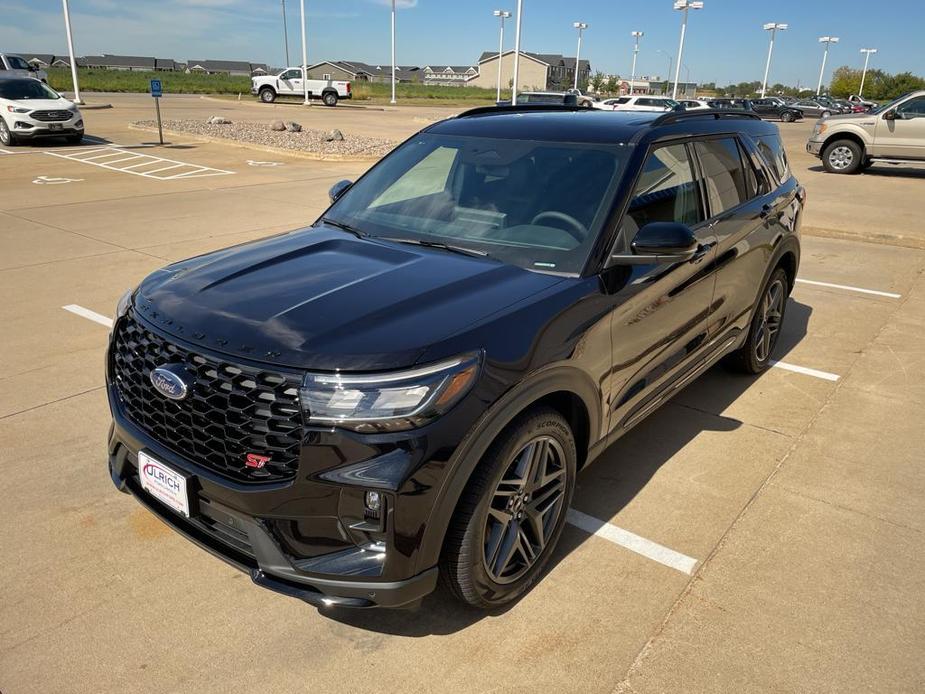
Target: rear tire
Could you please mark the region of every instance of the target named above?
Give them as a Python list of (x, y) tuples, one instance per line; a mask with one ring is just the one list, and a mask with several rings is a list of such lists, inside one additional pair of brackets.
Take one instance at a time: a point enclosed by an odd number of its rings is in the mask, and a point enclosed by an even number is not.
[(454, 596), (463, 602), (482, 609), (495, 608), (511, 603), (529, 590), (541, 575), (560, 537), (574, 490), (577, 462), (575, 440), (569, 425), (560, 413), (550, 407), (537, 407), (522, 414), (498, 436), (475, 469), (459, 502), (445, 539), (440, 564), (440, 576)]
[(726, 362), (733, 370), (744, 373), (758, 375), (769, 368), (772, 355), (778, 341), (784, 321), (789, 293), (789, 279), (785, 270), (779, 266), (771, 275), (760, 295), (745, 343), (742, 347), (729, 355)]
[(793, 113), (789, 112), (784, 112), (781, 117), (782, 122), (790, 123), (794, 121), (795, 117)]
[(265, 103), (273, 103), (277, 97), (276, 92), (271, 88), (267, 87), (260, 90), (259, 95), (260, 100)]
[(0, 116), (0, 142), (3, 146), (12, 147), (16, 146), (19, 142), (18, 139), (10, 130), (2, 116)]
[(336, 106), (338, 102), (338, 95), (334, 92), (327, 92), (322, 95), (322, 100), (325, 106), (332, 107)]
[(825, 170), (831, 173), (846, 174), (855, 174), (860, 168), (865, 158), (862, 147), (852, 140), (845, 139), (832, 142), (825, 147), (822, 154), (822, 160)]

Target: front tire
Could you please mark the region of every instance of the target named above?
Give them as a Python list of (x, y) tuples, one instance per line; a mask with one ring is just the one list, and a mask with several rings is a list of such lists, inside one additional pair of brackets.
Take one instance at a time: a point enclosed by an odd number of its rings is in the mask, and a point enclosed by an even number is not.
[(325, 106), (332, 107), (336, 106), (338, 102), (338, 95), (333, 92), (327, 92), (322, 95), (322, 100)]
[(790, 112), (784, 112), (781, 117), (782, 122), (791, 123), (795, 120), (794, 114)]
[(259, 95), (260, 100), (264, 103), (272, 103), (276, 100), (277, 96), (275, 91), (271, 88), (267, 87), (260, 90)]
[(858, 172), (863, 163), (865, 157), (861, 146), (852, 140), (837, 140), (826, 146), (822, 155), (822, 160), (825, 170), (831, 173), (852, 174)]
[(777, 267), (762, 290), (744, 345), (728, 357), (727, 364), (737, 371), (756, 375), (762, 373), (770, 367), (771, 356), (779, 339), (785, 315), (789, 293), (789, 277), (783, 268)]
[(65, 139), (68, 144), (73, 145), (80, 145), (84, 137), (83, 133), (77, 133), (79, 134), (68, 135)]
[(476, 468), (461, 498), (445, 538), (440, 569), (442, 580), (459, 600), (482, 609), (496, 608), (511, 603), (531, 588), (540, 576), (560, 537), (574, 490), (577, 462), (575, 439), (569, 425), (560, 413), (548, 407), (536, 407), (521, 415), (499, 435)]
[(0, 116), (0, 142), (3, 146), (12, 147), (18, 145), (18, 139), (10, 130), (2, 116)]

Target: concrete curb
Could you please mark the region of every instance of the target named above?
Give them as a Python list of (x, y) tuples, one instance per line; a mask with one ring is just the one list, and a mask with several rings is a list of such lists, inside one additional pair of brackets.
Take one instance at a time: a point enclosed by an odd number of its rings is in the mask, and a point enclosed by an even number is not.
[[(348, 162), (371, 163), (379, 161), (382, 157), (378, 156), (359, 156), (324, 154), (320, 154), (299, 150), (295, 150), (251, 143), (242, 141), (199, 134), (193, 134), (180, 131), (169, 130), (165, 128), (163, 131), (165, 135), (204, 142), (208, 142), (275, 154), (282, 154), (313, 161), (332, 162)], [(154, 133), (158, 132), (157, 128), (150, 128), (129, 124), (129, 129)]]
[[(242, 93), (242, 99), (223, 99), (206, 95), (198, 96), (201, 100), (228, 105), (230, 103), (261, 108), (268, 105), (260, 102), (244, 98)], [(344, 108), (361, 110), (380, 111), (390, 110), (382, 107), (339, 102), (336, 108)], [(304, 104), (298, 102), (282, 101), (278, 100), (271, 105), (296, 106), (304, 106)], [(317, 106), (324, 108), (329, 108), (320, 103), (310, 108)]]
[(111, 109), (113, 108), (112, 104), (107, 103), (103, 104), (82, 104), (77, 107), (81, 110), (98, 110)]
[(841, 229), (836, 229), (808, 226), (801, 227), (802, 233), (808, 236), (814, 236), (900, 247), (925, 250), (925, 239), (888, 233), (854, 232)]

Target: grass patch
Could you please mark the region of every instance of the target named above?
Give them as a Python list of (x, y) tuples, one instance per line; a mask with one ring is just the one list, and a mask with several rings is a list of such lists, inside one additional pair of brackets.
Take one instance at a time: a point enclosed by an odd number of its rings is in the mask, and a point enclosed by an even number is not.
[[(150, 79), (161, 79), (164, 93), (193, 94), (250, 94), (250, 78), (245, 76), (208, 75), (195, 73), (140, 71), (130, 71), (78, 68), (78, 78), (81, 91), (92, 92), (109, 92), (148, 93)], [(69, 68), (51, 68), (47, 70), (49, 86), (59, 91), (71, 91), (73, 87)]]
[[(401, 83), (396, 86), (396, 98), (405, 103), (429, 103), (434, 105), (477, 104), (487, 104), (494, 103), (496, 98), (496, 90), (476, 87), (464, 87)], [(390, 83), (352, 82), (353, 99), (375, 103), (389, 103), (391, 96), (391, 87)], [(502, 92), (502, 99), (510, 99), (510, 93)]]

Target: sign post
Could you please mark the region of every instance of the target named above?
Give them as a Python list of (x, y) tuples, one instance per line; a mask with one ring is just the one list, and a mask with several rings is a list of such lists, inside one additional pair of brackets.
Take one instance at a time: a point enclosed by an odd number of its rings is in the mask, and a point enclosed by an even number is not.
[(164, 144), (162, 127), (161, 114), (159, 105), (159, 101), (162, 96), (162, 84), (160, 79), (152, 79), (150, 82), (150, 91), (151, 95), (155, 100), (156, 112), (159, 135), (159, 141), (162, 146)]

